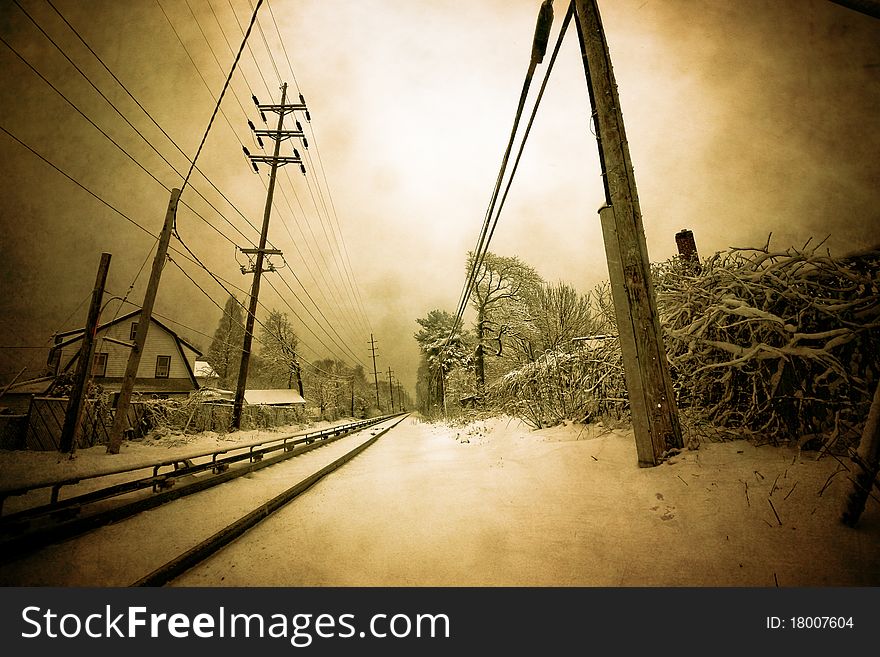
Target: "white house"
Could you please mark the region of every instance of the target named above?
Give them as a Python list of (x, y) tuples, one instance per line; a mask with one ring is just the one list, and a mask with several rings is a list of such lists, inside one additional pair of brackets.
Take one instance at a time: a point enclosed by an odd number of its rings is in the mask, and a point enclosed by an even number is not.
[[(136, 393), (166, 396), (186, 395), (200, 387), (194, 372), (196, 359), (202, 355), (198, 349), (184, 340), (164, 324), (153, 316), (141, 357), (134, 387)], [(93, 381), (111, 392), (120, 390), (140, 316), (140, 310), (136, 310), (98, 327), (95, 339), (95, 353), (92, 368)], [(49, 357), (49, 369), (56, 374), (74, 371), (79, 355), (84, 329), (78, 329), (56, 335)]]

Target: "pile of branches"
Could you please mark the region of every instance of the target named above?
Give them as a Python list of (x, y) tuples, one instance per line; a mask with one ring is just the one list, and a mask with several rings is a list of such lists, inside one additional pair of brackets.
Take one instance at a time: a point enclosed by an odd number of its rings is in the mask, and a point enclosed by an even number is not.
[[(750, 435), (772, 442), (821, 440), (828, 448), (839, 439), (852, 443), (859, 438), (880, 373), (880, 250), (843, 258), (819, 252), (819, 247), (771, 251), (768, 241), (764, 248), (731, 249), (697, 264), (675, 259), (651, 267), (672, 381), (683, 418), (688, 424), (727, 428), (734, 436)], [(618, 339), (585, 340), (577, 350), (547, 352), (535, 360), (500, 377), (486, 392), (486, 401), (495, 409), (514, 415), (539, 428), (570, 419), (621, 418), (629, 409)], [(607, 282), (591, 293), (599, 323), (608, 334), (617, 335)]]
[(827, 445), (856, 433), (866, 418), (874, 387), (880, 377), (880, 250), (843, 258), (819, 253), (819, 247), (771, 251), (768, 241), (764, 248), (734, 249), (713, 256), (697, 266), (676, 259), (655, 267), (653, 276), (672, 378), (680, 408), (692, 410), (710, 424), (762, 436), (772, 441), (795, 440), (803, 444), (808, 438), (823, 436)]

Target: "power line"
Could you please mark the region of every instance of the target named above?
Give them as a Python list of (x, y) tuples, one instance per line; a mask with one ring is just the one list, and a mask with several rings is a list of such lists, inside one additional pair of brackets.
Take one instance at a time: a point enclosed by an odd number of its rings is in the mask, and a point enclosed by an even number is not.
[(251, 20), (240, 47), (223, 87), (196, 153), (192, 161), (189, 171), (184, 179), (181, 189), (181, 193), (184, 190), (191, 175), (196, 162), (201, 152), (219, 109), (224, 95), (229, 85), (253, 26), (256, 21), (258, 11), (264, 0), (258, 0), (256, 7), (251, 18)]
[(284, 44), (284, 40), (281, 34), (271, 6), (271, 2), (267, 0), (267, 4), (273, 23), (278, 34), (282, 49), (294, 82), (294, 86), (299, 90), (299, 86), (289, 57), (286, 48)]
[[(176, 168), (143, 134), (95, 84), (81, 68), (70, 58), (58, 44), (18, 2), (18, 0), (14, 0), (16, 5), (39, 30), (86, 81), (134, 131), (176, 174), (181, 175)], [(224, 220), (245, 239), (249, 239), (233, 224), (199, 191), (195, 190), (202, 199)], [(187, 205), (194, 213), (207, 223), (206, 219), (191, 207)]]
[[(471, 291), (476, 281), (477, 274), (482, 264), (500, 215), (500, 207), (495, 215), (495, 208), (499, 193), (533, 76), (536, 67), (543, 59), (550, 27), (546, 12), (549, 7), (549, 17), (552, 21), (552, 5), (545, 1), (539, 14), (530, 62), (525, 78), (512, 129), (481, 230), (476, 249), (460, 299), (454, 322), (445, 344), (448, 346), (465, 312)], [(574, 4), (570, 3), (550, 62), (548, 65), (541, 91), (535, 103), (528, 127), (529, 131), (532, 123), (567, 27), (574, 12)], [(518, 163), (528, 136), (528, 129), (522, 140), (516, 162)], [(508, 191), (513, 178), (513, 172), (508, 183)], [(507, 190), (503, 196), (506, 200)]]
[[(82, 43), (126, 93), (187, 161), (191, 163), (190, 159), (177, 143), (132, 93), (128, 88), (106, 64), (100, 56), (69, 21), (54, 5), (51, 0), (46, 0), (52, 8)], [(256, 228), (241, 211), (214, 183), (197, 165), (195, 169), (232, 208), (256, 231)], [(218, 214), (223, 215), (217, 210)], [(200, 196), (204, 198), (199, 191)]]
[[(318, 267), (320, 273), (327, 287), (327, 289), (331, 290), (331, 294), (335, 297), (335, 303), (330, 305), (332, 308), (337, 309), (344, 305), (341, 301), (341, 298), (337, 298), (337, 293), (340, 289), (339, 284), (331, 285), (331, 284), (324, 275), (324, 269)], [(307, 179), (308, 190), (312, 197), (313, 203), (315, 207), (317, 214), (318, 218), (322, 221), (322, 227), (324, 230), (325, 236), (330, 244), (329, 236), (321, 218), (320, 211), (318, 207), (318, 204), (314, 197), (311, 187)], [(301, 202), (289, 174), (288, 172), (287, 177), (290, 183), (291, 189), (303, 215), (305, 218), (306, 213)], [(312, 256), (313, 260), (316, 265), (318, 264), (318, 260), (311, 248), (310, 243), (305, 238), (304, 234), (300, 231)], [(312, 236), (314, 242), (317, 247), (318, 244), (318, 240), (312, 228), (311, 223), (307, 221), (308, 228)], [(291, 213), (295, 215), (293, 211), (292, 207), (285, 191), (282, 186), (281, 190), (287, 204), (291, 211)], [(329, 274), (331, 269), (330, 265), (325, 256), (322, 250), (321, 253), (321, 260), (323, 260)], [(260, 67), (252, 50), (249, 49), (252, 58), (259, 71)], [(268, 47), (268, 44), (264, 41), (267, 46), (267, 52), (273, 60), (273, 66), (275, 66), (274, 57), (271, 51)], [(336, 266), (337, 271), (341, 274), (338, 265), (336, 263), (334, 257), (334, 263)], [(357, 322), (362, 321), (355, 314), (355, 321)], [(268, 87), (264, 77), (263, 79), (264, 86), (265, 84)], [(264, 185), (265, 187), (265, 181), (262, 181)], [(259, 20), (258, 22), (258, 28), (259, 26)], [(277, 72), (277, 65), (276, 67), (275, 67)], [(285, 224), (285, 230), (287, 227)], [(293, 244), (296, 244), (295, 240)], [(305, 152), (308, 154), (308, 151)], [(216, 13), (215, 18), (216, 20)], [(283, 46), (283, 39), (282, 44)], [(234, 8), (233, 11), (234, 14)], [(279, 35), (280, 38), (280, 32)], [(262, 78), (262, 72), (261, 75)], [(332, 245), (331, 248), (332, 251)]]

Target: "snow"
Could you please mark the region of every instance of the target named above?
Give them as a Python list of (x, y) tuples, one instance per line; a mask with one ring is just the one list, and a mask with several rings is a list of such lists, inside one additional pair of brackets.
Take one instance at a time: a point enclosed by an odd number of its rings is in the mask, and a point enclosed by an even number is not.
[[(631, 429), (569, 423), (537, 432), (510, 418), (493, 418), (461, 427), (409, 418), (357, 457), (226, 548), (171, 583), (176, 586), (648, 586), (877, 586), (880, 580), (880, 505), (871, 498), (856, 530), (839, 523), (839, 511), (850, 484), (837, 459), (792, 447), (756, 446), (748, 441), (707, 442), (654, 468), (639, 468)], [(363, 440), (351, 437), (224, 485), (0, 566), (0, 584), (75, 586), (124, 586), (231, 522)], [(47, 455), (2, 453), (0, 459), (5, 479), (8, 466), (28, 470), (23, 462)], [(191, 450), (221, 439), (202, 435), (184, 447)], [(127, 445), (130, 453), (166, 450), (158, 445)]]

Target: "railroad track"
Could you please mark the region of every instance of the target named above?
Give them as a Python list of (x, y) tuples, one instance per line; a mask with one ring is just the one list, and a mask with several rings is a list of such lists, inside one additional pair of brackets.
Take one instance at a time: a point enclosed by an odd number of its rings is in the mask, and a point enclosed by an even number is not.
[[(45, 481), (19, 488), (0, 490), (0, 498), (26, 494), (37, 489), (51, 490), (50, 502), (0, 516), (0, 563), (6, 563), (19, 557), (29, 555), (44, 547), (161, 506), (293, 458), (378, 425), (388, 424), (383, 433), (403, 419), (403, 413), (237, 446), (178, 457), (147, 465), (109, 470), (96, 474), (53, 481)], [(275, 510), (374, 442), (378, 435), (374, 429), (371, 438), (345, 454), (297, 484), (299, 489), (287, 501), (273, 500), (259, 507)], [(131, 475), (124, 481), (62, 499), (58, 493), (63, 487), (72, 486), (84, 480)]]

